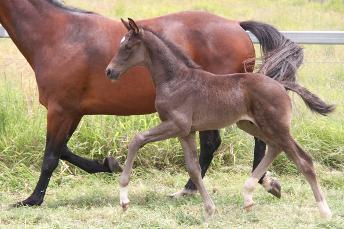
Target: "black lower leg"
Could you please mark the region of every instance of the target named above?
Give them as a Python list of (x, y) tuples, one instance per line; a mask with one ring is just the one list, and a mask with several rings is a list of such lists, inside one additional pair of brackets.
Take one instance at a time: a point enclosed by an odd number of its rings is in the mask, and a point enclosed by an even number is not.
[[(265, 155), (266, 148), (266, 144), (264, 142), (257, 138), (254, 138), (255, 141), (254, 154), (253, 166), (252, 171), (256, 168)], [(262, 184), (264, 178), (266, 173), (264, 173), (264, 174), (259, 181), (260, 184)]]
[[(201, 171), (202, 178), (204, 177), (207, 171), (214, 156), (214, 152), (217, 150), (221, 143), (221, 138), (218, 130), (213, 130), (209, 131), (204, 131), (200, 132), (200, 148), (201, 148), (199, 160)], [(185, 186), (185, 189), (193, 190), (197, 189), (195, 185), (192, 181), (190, 178)]]
[(69, 131), (69, 134), (66, 142), (62, 148), (61, 157), (61, 159), (66, 161), (76, 166), (89, 173), (110, 172), (110, 173), (118, 171), (121, 171), (121, 167), (120, 167), (118, 162), (115, 158), (111, 157), (108, 157), (103, 160), (92, 160), (81, 157), (75, 154), (68, 148), (67, 144), (77, 127), (82, 117), (82, 115), (74, 120)]
[(71, 152), (67, 146), (68, 145), (65, 145), (62, 150), (61, 159), (67, 161), (72, 164), (80, 168), (89, 173), (109, 172), (109, 173), (122, 171), (121, 170), (121, 166), (120, 168), (118, 161), (116, 159), (112, 157), (108, 157), (103, 160), (92, 160), (83, 158)]
[(33, 192), (26, 200), (19, 202), (13, 206), (29, 206), (40, 205), (43, 201), (45, 194), (47, 188), (51, 177), (53, 172), (57, 166), (58, 164), (59, 159), (59, 155), (53, 151), (49, 151), (48, 147), (45, 152), (40, 176), (35, 188)]

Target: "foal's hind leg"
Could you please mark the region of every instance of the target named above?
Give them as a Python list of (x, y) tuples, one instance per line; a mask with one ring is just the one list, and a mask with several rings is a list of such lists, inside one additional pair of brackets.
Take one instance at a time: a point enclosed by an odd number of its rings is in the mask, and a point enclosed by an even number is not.
[[(282, 197), (281, 196), (281, 187), (278, 180), (274, 179), (268, 171), (257, 181), (265, 188), (265, 190), (274, 196), (278, 198)], [(253, 172), (265, 155), (266, 145), (263, 141), (255, 137), (254, 138), (255, 142), (254, 151), (254, 155), (252, 172)]]
[[(243, 120), (238, 122), (237, 123), (238, 128), (239, 128), (255, 137), (255, 144), (256, 142), (255, 148), (255, 152), (256, 154), (256, 149), (258, 145), (261, 147), (260, 152), (260, 158), (256, 158), (257, 155), (255, 154), (254, 166), (253, 171), (255, 170), (258, 165), (264, 157), (265, 152), (265, 142), (262, 140), (265, 140), (265, 137), (261, 131), (256, 125), (249, 121)], [(275, 180), (268, 176), (266, 176), (262, 179), (262, 178), (266, 172), (266, 171), (257, 179), (263, 181), (262, 184), (266, 191), (267, 191), (277, 197), (280, 198), (281, 191), (279, 183)]]
[(269, 166), (276, 157), (281, 151), (279, 148), (270, 145), (269, 144), (267, 153), (265, 155), (254, 171), (252, 173), (250, 178), (248, 178), (244, 185), (243, 191), (244, 199), (244, 207), (248, 210), (254, 205), (253, 198), (253, 193), (258, 182), (258, 181), (267, 170)]
[(195, 184), (201, 195), (203, 200), (205, 209), (207, 214), (207, 217), (211, 217), (214, 214), (215, 210), (215, 206), (208, 193), (205, 188), (201, 175), (201, 171), (197, 158), (197, 151), (195, 143), (195, 135), (196, 134), (192, 133), (191, 134), (185, 137), (180, 137), (179, 139), (183, 148), (186, 165), (189, 175), (194, 184)]
[(330, 209), (323, 194), (319, 185), (316, 178), (316, 175), (311, 157), (290, 137), (290, 139), (285, 145), (283, 150), (284, 150), (289, 158), (295, 163), (310, 185), (317, 203), (321, 216), (325, 218), (330, 218), (332, 214)]

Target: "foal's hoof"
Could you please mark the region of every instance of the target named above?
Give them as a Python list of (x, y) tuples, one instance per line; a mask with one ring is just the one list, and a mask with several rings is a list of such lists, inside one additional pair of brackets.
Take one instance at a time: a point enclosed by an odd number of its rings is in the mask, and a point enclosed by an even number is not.
[(320, 213), (320, 215), (323, 219), (327, 219), (328, 220), (332, 218), (332, 213), (331, 212), (327, 212), (325, 213)]
[(254, 203), (252, 203), (245, 205), (244, 208), (246, 211), (247, 212), (251, 212), (253, 209)]
[(271, 188), (268, 191), (269, 193), (278, 198), (281, 198), (281, 187), (278, 181), (276, 180), (272, 180), (271, 184)]
[(332, 213), (326, 201), (324, 201), (316, 203), (318, 204), (318, 207), (320, 212), (320, 216), (325, 219), (329, 219), (332, 218)]
[(122, 172), (122, 169), (120, 165), (119, 164), (118, 160), (111, 156), (104, 158), (104, 165), (108, 168), (110, 173), (118, 172)]
[(206, 220), (209, 220), (213, 218), (215, 214), (216, 209), (215, 206), (211, 206), (213, 207), (207, 207), (206, 210)]
[(272, 177), (270, 172), (267, 172), (264, 178), (263, 177), (263, 182), (262, 184), (266, 191), (274, 196), (278, 198), (281, 198), (281, 187), (278, 180)]
[(127, 212), (126, 211), (129, 207), (130, 202), (126, 202), (128, 203), (121, 203), (121, 205), (123, 212)]
[(185, 196), (191, 196), (196, 194), (197, 192), (197, 190), (192, 190), (183, 188), (183, 189), (175, 193), (169, 195), (169, 197), (177, 199)]

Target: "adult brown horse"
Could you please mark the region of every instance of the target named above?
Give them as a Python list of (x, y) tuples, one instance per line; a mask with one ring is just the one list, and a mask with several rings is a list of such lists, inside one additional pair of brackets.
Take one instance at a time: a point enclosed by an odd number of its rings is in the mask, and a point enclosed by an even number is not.
[[(0, 5), (0, 22), (5, 28), (16, 45), (34, 70), (38, 86), (40, 103), (47, 108), (47, 128), (46, 145), (40, 178), (32, 194), (27, 199), (15, 205), (41, 205), (50, 179), (61, 158), (90, 173), (115, 171), (118, 167), (115, 160), (110, 157), (101, 162), (82, 158), (72, 153), (66, 145), (84, 115), (107, 114), (112, 115), (125, 115), (146, 114), (155, 112), (154, 104), (155, 94), (150, 76), (145, 68), (133, 68), (118, 83), (110, 84), (104, 75), (104, 70), (117, 50), (121, 39), (126, 32), (121, 23), (93, 13), (67, 7), (55, 0), (1, 0)], [(245, 71), (243, 61), (255, 56), (254, 49), (245, 29), (252, 31), (260, 40), (264, 52), (267, 56), (264, 73), (271, 77), (278, 78), (280, 70), (291, 70), (288, 79), (294, 80), (295, 68), (302, 62), (302, 51), (298, 46), (286, 39), (276, 30), (270, 26), (261, 23), (232, 21), (204, 12), (182, 12), (152, 19), (144, 20), (140, 23), (165, 36), (182, 47), (184, 51), (206, 70), (218, 74), (240, 72)], [(203, 175), (204, 175), (221, 141), (218, 130), (200, 132), (201, 144), (201, 152), (200, 161)], [(254, 168), (265, 154), (265, 144), (259, 141), (255, 148)], [(275, 195), (279, 195), (278, 184), (265, 178), (268, 187), (275, 187)], [(189, 180), (186, 189), (196, 189)], [(245, 70), (253, 71), (252, 65)], [(275, 60), (281, 60), (277, 65)], [(270, 57), (274, 60), (271, 64)]]

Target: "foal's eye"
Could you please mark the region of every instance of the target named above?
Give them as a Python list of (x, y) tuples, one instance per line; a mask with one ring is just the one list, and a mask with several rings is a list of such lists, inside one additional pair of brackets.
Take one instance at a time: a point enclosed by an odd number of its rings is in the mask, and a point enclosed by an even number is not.
[(126, 50), (130, 50), (132, 48), (126, 44), (125, 47)]

